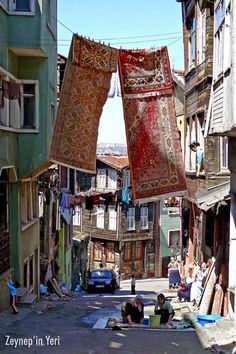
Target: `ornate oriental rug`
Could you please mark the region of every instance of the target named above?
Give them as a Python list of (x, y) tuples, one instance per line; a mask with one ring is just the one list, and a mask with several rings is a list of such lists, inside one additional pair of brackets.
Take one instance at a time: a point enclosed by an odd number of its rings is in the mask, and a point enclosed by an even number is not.
[(129, 160), (131, 173), (133, 197), (136, 199), (148, 198), (157, 196), (179, 195), (187, 189), (181, 150), (180, 137), (177, 126), (173, 90), (173, 84), (168, 55), (167, 47), (162, 47), (155, 50), (119, 50), (119, 66), (127, 140)]
[(51, 161), (87, 172), (92, 173), (96, 173), (96, 150), (99, 122), (103, 107), (106, 101), (109, 91), (112, 72), (117, 71), (118, 50), (86, 39), (74, 34), (72, 41), (61, 92), (60, 99), (51, 147), (50, 156)]

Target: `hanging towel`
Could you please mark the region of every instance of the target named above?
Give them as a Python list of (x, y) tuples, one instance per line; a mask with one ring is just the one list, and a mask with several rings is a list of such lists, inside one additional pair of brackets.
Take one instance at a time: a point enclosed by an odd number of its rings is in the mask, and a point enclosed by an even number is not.
[(129, 191), (128, 187), (124, 187), (126, 188), (122, 188), (122, 204), (127, 205), (128, 207), (129, 203)]
[(113, 98), (117, 96), (121, 97), (121, 93), (120, 84), (118, 77), (118, 72), (114, 73), (112, 73), (110, 89), (108, 95), (109, 98)]
[(118, 50), (86, 39), (74, 34), (66, 67), (61, 93), (50, 153), (50, 157), (51, 161), (90, 173), (96, 173), (96, 150), (99, 122), (102, 111), (107, 98), (110, 85), (111, 74), (117, 70)]
[(2, 93), (0, 105), (0, 108), (4, 108), (4, 97), (11, 100), (18, 100), (19, 104), (20, 107), (21, 105), (21, 101), (20, 84), (14, 82), (3, 80), (2, 81)]

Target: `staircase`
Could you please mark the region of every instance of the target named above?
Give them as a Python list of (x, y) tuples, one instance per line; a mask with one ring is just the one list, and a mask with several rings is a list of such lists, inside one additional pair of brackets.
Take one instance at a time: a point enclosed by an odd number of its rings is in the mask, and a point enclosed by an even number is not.
[(30, 290), (26, 287), (19, 287), (18, 289), (17, 287), (16, 297), (16, 301), (17, 305), (31, 305), (35, 303), (37, 299), (37, 295), (28, 291)]

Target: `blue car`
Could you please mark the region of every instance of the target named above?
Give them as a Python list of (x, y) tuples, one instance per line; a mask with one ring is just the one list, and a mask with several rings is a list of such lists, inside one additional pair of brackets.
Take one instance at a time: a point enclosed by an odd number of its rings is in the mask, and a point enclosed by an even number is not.
[(96, 269), (98, 270), (94, 270), (88, 271), (87, 276), (87, 292), (90, 292), (96, 290), (100, 290), (105, 291), (114, 292), (116, 288), (120, 287), (119, 286), (117, 282), (116, 275), (114, 271), (110, 269)]

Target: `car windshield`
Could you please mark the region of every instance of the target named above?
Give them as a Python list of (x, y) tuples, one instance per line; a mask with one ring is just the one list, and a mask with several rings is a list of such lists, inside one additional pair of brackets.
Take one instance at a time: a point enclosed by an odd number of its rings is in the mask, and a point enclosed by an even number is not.
[(111, 271), (105, 270), (99, 270), (97, 271), (92, 271), (90, 274), (90, 278), (111, 278), (112, 276), (112, 275)]

